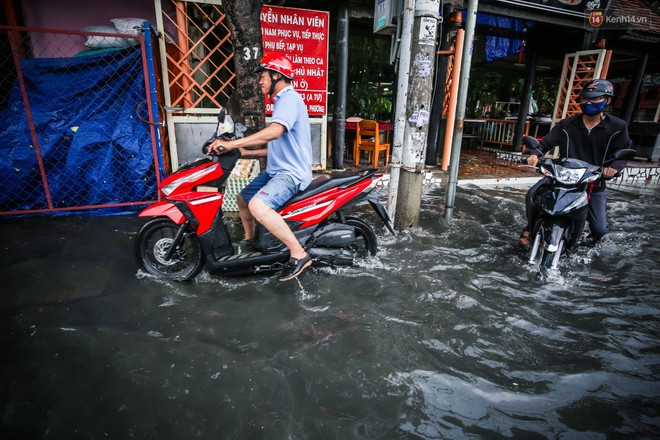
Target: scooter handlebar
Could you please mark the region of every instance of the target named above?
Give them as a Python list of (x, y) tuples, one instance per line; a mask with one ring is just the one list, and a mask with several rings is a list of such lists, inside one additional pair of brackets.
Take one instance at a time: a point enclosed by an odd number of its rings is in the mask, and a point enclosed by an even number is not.
[[(213, 136), (204, 143), (202, 149), (202, 153), (206, 155), (215, 155), (215, 153), (209, 152), (209, 148), (211, 144), (217, 140), (221, 140), (228, 141), (232, 139), (228, 136), (223, 134), (224, 135), (215, 135)], [(220, 152), (224, 151), (224, 147), (220, 147)]]
[(600, 171), (601, 173), (601, 175), (598, 180), (610, 180), (615, 179), (621, 176), (622, 175), (620, 171), (616, 172), (613, 176), (609, 177), (606, 177), (604, 174), (604, 168), (606, 167), (601, 167)]

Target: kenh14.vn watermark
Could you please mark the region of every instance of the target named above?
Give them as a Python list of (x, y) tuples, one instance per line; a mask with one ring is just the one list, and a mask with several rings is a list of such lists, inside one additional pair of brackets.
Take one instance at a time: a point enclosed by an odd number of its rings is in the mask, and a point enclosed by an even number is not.
[(631, 28), (640, 29), (650, 29), (651, 23), (651, 16), (650, 12), (638, 14), (619, 14), (615, 12), (601, 9), (593, 9), (585, 18), (585, 27), (593, 29), (627, 29)]

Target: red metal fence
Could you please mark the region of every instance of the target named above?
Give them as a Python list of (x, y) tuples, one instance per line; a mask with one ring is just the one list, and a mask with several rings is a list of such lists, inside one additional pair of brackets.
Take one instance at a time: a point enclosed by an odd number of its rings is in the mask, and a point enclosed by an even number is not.
[(86, 32), (0, 26), (0, 215), (82, 210), (140, 205), (155, 200), (163, 163), (158, 151), (153, 97), (150, 93), (148, 44), (141, 30), (135, 34), (92, 31)]

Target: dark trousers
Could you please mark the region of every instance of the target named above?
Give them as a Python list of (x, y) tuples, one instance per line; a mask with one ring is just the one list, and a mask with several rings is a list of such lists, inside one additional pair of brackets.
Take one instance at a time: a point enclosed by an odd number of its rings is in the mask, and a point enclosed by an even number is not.
[[(608, 226), (606, 216), (606, 209), (607, 199), (604, 187), (596, 187), (591, 194), (588, 208), (587, 221), (589, 225), (592, 237), (597, 241), (607, 233)], [(544, 178), (531, 187), (526, 196), (526, 205), (527, 225), (526, 230), (531, 231), (533, 225), (535, 214), (532, 201), (534, 194), (538, 191), (540, 187), (548, 182), (549, 178)]]

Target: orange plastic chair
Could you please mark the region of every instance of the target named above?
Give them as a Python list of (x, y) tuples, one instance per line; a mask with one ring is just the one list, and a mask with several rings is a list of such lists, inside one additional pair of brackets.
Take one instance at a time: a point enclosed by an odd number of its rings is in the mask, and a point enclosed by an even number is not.
[(360, 154), (363, 150), (368, 152), (368, 160), (371, 162), (373, 156), (373, 164), (374, 168), (378, 168), (379, 157), (381, 151), (385, 151), (385, 166), (389, 165), (388, 164), (390, 152), (390, 143), (380, 143), (380, 137), (379, 126), (377, 122), (373, 120), (362, 120), (357, 123), (356, 133), (356, 137), (354, 145), (355, 166), (359, 165), (360, 158)]

